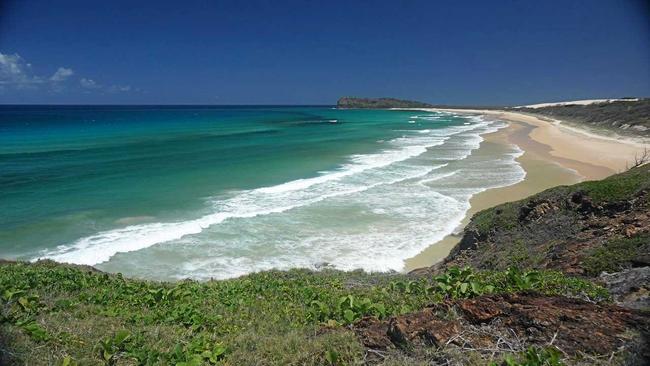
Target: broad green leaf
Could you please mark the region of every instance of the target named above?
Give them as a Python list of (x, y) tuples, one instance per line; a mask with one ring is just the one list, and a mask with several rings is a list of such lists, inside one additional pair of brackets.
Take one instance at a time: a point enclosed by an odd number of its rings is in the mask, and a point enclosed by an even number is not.
[(352, 323), (354, 321), (355, 317), (355, 313), (351, 310), (350, 311), (349, 309), (344, 311), (344, 318), (348, 323)]
[(336, 352), (331, 350), (327, 350), (329, 351), (326, 351), (325, 356), (326, 360), (328, 361), (330, 365), (334, 365), (337, 364), (339, 358), (339, 354)]
[(29, 308), (29, 303), (28, 299), (24, 297), (20, 297), (19, 299), (18, 297), (18, 302), (22, 307), (25, 311), (26, 310)]
[(130, 336), (130, 332), (127, 330), (120, 330), (115, 334), (114, 339), (114, 341), (116, 345), (120, 345), (126, 341)]

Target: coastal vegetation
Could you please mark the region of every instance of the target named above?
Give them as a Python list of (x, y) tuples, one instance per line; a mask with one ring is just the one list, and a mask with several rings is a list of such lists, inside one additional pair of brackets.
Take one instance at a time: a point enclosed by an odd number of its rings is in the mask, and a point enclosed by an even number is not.
[(433, 107), (431, 104), (415, 101), (403, 100), (392, 98), (369, 98), (347, 97), (342, 97), (337, 102), (337, 108), (344, 109), (376, 109), (399, 108), (422, 108)]
[(0, 363), (24, 365), (352, 365), (485, 364), (501, 365), (642, 364), (648, 356), (648, 255), (650, 167), (644, 165), (604, 180), (554, 188), (517, 202), (504, 204), (474, 215), (459, 245), (442, 264), (409, 274), (344, 272), (328, 269), (259, 272), (231, 280), (160, 282), (139, 280), (98, 271), (91, 267), (67, 265), (51, 262), (0, 262)]
[(620, 134), (636, 136), (650, 136), (650, 98), (621, 100), (602, 103), (587, 104), (583, 105), (577, 104), (556, 105), (537, 108), (516, 108), (515, 111), (529, 113), (562, 120), (588, 127), (604, 130), (614, 131)]
[(514, 260), (528, 268), (547, 269), (551, 268), (574, 274), (596, 276), (605, 270), (614, 271), (626, 268), (650, 266), (650, 244), (648, 239), (650, 203), (650, 169), (647, 164), (622, 173), (599, 181), (589, 181), (570, 186), (556, 187), (520, 201), (503, 204), (477, 213), (465, 229), (462, 240), (446, 260), (446, 265), (468, 265), (475, 268), (504, 269)]
[(523, 271), (513, 268), (499, 272), (477, 272), (470, 269), (452, 268), (436, 276), (413, 276), (394, 274), (349, 273), (327, 270), (316, 272), (301, 270), (263, 272), (225, 281), (163, 283), (128, 279), (118, 274), (107, 274), (85, 267), (61, 265), (48, 260), (31, 264), (6, 262), (0, 266), (0, 282), (2, 286), (2, 352), (4, 361), (34, 365), (55, 363), (64, 364), (181, 364), (353, 364), (362, 362), (365, 350), (355, 338), (354, 324), (367, 317), (381, 320), (419, 310), (433, 303), (472, 298), (483, 295), (535, 291), (549, 295), (562, 295), (587, 298), (591, 301), (603, 301), (609, 298), (604, 288), (581, 279), (567, 277), (556, 271)]

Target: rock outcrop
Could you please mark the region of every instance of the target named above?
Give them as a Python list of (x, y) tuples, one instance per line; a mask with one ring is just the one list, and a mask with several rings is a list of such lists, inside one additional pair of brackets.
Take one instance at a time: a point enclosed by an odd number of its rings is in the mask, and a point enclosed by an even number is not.
[(635, 309), (650, 309), (650, 267), (646, 267), (632, 268), (610, 274), (605, 272), (600, 275), (599, 279), (609, 290), (615, 302), (622, 306)]
[[(598, 182), (588, 182), (569, 187), (560, 187), (551, 189), (518, 202), (505, 204), (481, 212), (475, 215), (465, 230), (462, 239), (440, 267), (469, 266), (480, 269), (504, 269), (513, 264), (528, 268), (559, 270), (567, 274), (591, 278), (608, 286), (616, 300), (621, 299), (621, 304), (639, 308), (650, 303), (648, 273), (650, 269), (650, 165), (645, 165)], [(627, 300), (628, 295), (635, 297), (631, 302)], [(604, 271), (609, 274), (600, 276)]]
[(511, 294), (507, 295), (488, 295), (472, 299), (449, 301), (412, 313), (381, 321), (374, 318), (365, 318), (356, 324), (354, 329), (362, 343), (369, 349), (410, 348), (424, 345), (447, 349), (488, 350), (517, 350), (532, 345), (543, 347), (553, 345), (566, 355), (573, 356), (583, 353), (593, 355), (608, 355), (633, 346), (641, 359), (649, 357), (646, 341), (650, 330), (650, 319), (642, 313), (612, 305), (595, 304), (576, 299), (528, 294)]

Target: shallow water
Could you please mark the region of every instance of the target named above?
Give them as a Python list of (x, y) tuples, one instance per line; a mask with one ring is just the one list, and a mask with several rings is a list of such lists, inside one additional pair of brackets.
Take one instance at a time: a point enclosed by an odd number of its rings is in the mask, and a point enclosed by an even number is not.
[(488, 188), (514, 184), (525, 175), (514, 159), (522, 152), (516, 148), (477, 152), (482, 134), (504, 127), (504, 123), (473, 116), (407, 111), (338, 110), (327, 107), (4, 107), (0, 108), (0, 257), (24, 259), (51, 258), (59, 261), (94, 265), (103, 270), (156, 279), (197, 278), (227, 278), (270, 268), (317, 267), (325, 263), (340, 269), (401, 270), (405, 260), (452, 231), (461, 222), (472, 195)]

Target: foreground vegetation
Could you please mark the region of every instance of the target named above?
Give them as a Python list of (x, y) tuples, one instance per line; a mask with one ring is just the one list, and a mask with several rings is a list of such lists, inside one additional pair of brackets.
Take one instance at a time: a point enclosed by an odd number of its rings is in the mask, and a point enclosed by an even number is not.
[[(161, 364), (184, 365), (219, 364), (239, 365), (254, 364), (359, 364), (364, 362), (364, 351), (349, 326), (364, 316), (383, 318), (416, 310), (429, 304), (452, 298), (466, 298), (488, 293), (528, 291), (583, 297), (597, 302), (609, 298), (605, 289), (584, 280), (567, 277), (558, 272), (509, 270), (500, 272), (476, 272), (454, 268), (437, 277), (410, 277), (405, 275), (350, 273), (328, 270), (317, 272), (302, 270), (264, 272), (226, 281), (164, 283), (135, 280), (95, 271), (89, 268), (63, 265), (48, 261), (33, 264), (8, 262), (0, 265), (1, 312), (0, 316), (1, 352), (7, 364), (110, 365), (154, 365)], [(518, 362), (523, 356), (512, 356), (508, 362)]]

